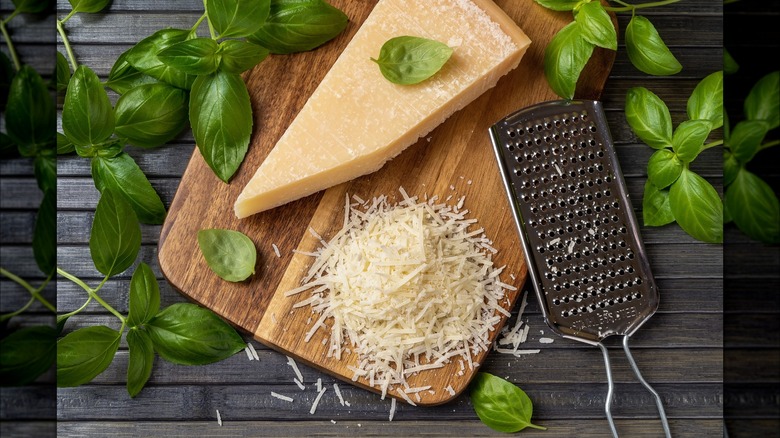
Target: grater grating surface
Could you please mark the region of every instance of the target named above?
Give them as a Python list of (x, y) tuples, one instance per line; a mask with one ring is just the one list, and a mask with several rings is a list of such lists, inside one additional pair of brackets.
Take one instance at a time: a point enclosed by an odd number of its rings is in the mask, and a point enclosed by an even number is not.
[(624, 351), (637, 378), (654, 395), (666, 437), (671, 435), (660, 396), (643, 378), (630, 352), (627, 339), (657, 310), (659, 297), (616, 155), (601, 104), (596, 101), (552, 101), (525, 108), (506, 117), (491, 127), (490, 132), (496, 156), (524, 250), (530, 276), (547, 324), (560, 335), (600, 347), (606, 364), (608, 387), (605, 410), (613, 436), (619, 436), (610, 412), (614, 389), (608, 351), (601, 341), (610, 335), (622, 335)]

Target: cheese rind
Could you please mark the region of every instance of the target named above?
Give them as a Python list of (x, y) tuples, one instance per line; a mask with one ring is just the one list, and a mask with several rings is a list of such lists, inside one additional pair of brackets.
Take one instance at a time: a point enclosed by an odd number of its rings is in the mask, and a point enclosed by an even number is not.
[[(511, 19), (490, 0), (380, 0), (366, 20), (239, 196), (235, 204), (235, 215), (241, 218), (275, 207), (375, 171), (388, 161), (496, 84), (499, 78), (518, 65), (530, 41)], [(382, 45), (389, 39), (400, 35), (414, 35), (443, 42), (454, 48), (454, 53), (442, 69), (430, 79), (415, 85), (397, 85), (386, 80), (370, 58), (377, 56)]]

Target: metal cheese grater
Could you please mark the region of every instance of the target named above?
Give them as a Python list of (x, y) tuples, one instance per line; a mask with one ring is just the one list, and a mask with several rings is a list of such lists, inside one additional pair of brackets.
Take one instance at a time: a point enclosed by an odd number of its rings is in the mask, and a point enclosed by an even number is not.
[(623, 335), (623, 348), (636, 377), (654, 396), (666, 436), (671, 436), (660, 396), (643, 378), (629, 350), (628, 339), (657, 309), (659, 298), (616, 156), (600, 101), (551, 101), (532, 106), (513, 113), (491, 127), (490, 132), (496, 155), (526, 257), (529, 273), (547, 324), (559, 335), (600, 347), (605, 361), (608, 383), (605, 411), (613, 436), (618, 436), (611, 412), (614, 388), (608, 351), (601, 341), (612, 335)]

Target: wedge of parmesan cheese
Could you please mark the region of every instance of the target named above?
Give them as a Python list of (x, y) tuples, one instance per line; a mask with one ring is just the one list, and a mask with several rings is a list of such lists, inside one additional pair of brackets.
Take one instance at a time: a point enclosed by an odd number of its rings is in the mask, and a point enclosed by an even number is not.
[[(530, 41), (520, 28), (491, 0), (380, 0), (361, 27), (238, 197), (234, 207), (236, 216), (242, 218), (289, 202), (377, 170), (387, 161), (428, 133), (450, 116), (495, 85), (499, 78), (518, 65)], [(419, 84), (410, 86), (393, 84), (383, 77), (378, 67), (370, 58), (378, 56), (381, 46), (389, 39), (402, 35), (418, 36), (442, 42), (454, 48), (454, 53), (442, 69), (431, 78)]]

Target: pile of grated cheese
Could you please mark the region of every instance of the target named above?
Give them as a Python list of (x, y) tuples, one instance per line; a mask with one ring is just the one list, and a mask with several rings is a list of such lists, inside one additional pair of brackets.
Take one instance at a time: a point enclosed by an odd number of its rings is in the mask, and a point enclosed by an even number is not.
[[(294, 307), (310, 306), (319, 316), (305, 338), (307, 343), (318, 329), (326, 327), (326, 319), (331, 323), (328, 355), (340, 359), (348, 343), (359, 358), (358, 367), (351, 367), (354, 380), (365, 376), (371, 386), (380, 386), (383, 398), (389, 388), (399, 384), (408, 390), (407, 377), (423, 370), (439, 368), (459, 356), (472, 369), (478, 365), (471, 357), (489, 348), (489, 335), (503, 315), (510, 315), (499, 303), (505, 298), (505, 290), (517, 290), (512, 286), (501, 282), (499, 276), (503, 269), (494, 267), (491, 255), (496, 252), (481, 228), (471, 230), (477, 219), (466, 219), (467, 210), (437, 202), (437, 196), (424, 201), (411, 197), (401, 188), (402, 201), (390, 206), (386, 195), (367, 201), (354, 197), (359, 202), (351, 203), (347, 196), (343, 228), (327, 243), (319, 236), (322, 246), (316, 252), (307, 254), (316, 258), (304, 280), (305, 285), (285, 293), (288, 297), (310, 290), (308, 297), (297, 302)], [(397, 388), (403, 397), (403, 389)]]

